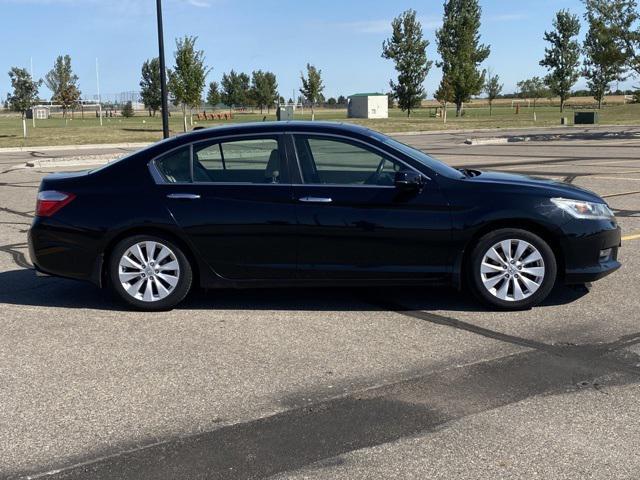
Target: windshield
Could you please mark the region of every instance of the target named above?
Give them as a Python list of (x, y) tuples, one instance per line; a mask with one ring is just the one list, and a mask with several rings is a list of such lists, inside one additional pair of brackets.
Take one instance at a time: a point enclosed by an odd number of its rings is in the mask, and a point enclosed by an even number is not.
[(388, 145), (398, 150), (415, 160), (425, 165), (440, 175), (450, 178), (458, 179), (464, 176), (460, 171), (452, 167), (441, 161), (435, 159), (423, 152), (391, 138), (383, 135), (376, 137), (387, 145)]

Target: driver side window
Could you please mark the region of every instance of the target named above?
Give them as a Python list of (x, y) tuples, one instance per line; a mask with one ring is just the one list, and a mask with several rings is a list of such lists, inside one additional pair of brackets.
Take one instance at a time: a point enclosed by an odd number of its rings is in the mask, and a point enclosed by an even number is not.
[(295, 135), (295, 144), (303, 176), (304, 182), (308, 184), (365, 185), (372, 185), (393, 186), (395, 173), (401, 169), (400, 164), (377, 153), (352, 143), (338, 139), (308, 136)]

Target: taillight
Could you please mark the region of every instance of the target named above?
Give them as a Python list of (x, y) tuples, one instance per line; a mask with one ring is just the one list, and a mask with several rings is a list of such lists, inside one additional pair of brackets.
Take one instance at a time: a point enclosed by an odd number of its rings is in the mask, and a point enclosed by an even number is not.
[(62, 208), (76, 198), (75, 194), (51, 190), (46, 190), (38, 192), (36, 208), (36, 216), (47, 217), (51, 216)]

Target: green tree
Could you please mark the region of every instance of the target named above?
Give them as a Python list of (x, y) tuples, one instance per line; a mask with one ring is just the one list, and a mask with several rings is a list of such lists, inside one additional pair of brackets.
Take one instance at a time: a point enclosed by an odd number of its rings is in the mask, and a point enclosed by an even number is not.
[(58, 56), (54, 64), (54, 68), (45, 75), (45, 84), (52, 93), (52, 101), (61, 105), (63, 110), (63, 115), (66, 119), (67, 110), (73, 109), (77, 106), (81, 93), (77, 86), (78, 76), (73, 73), (71, 65), (71, 59), (69, 55)]
[(221, 102), (221, 97), (219, 84), (214, 81), (209, 84), (209, 88), (207, 94), (207, 102), (210, 106), (214, 107)]
[(224, 73), (221, 82), (221, 99), (223, 103), (230, 107), (237, 106), (244, 106), (249, 99), (250, 89), (250, 79), (248, 75), (244, 73), (237, 73), (232, 69), (229, 74)]
[(543, 98), (549, 97), (549, 90), (546, 86), (544, 80), (539, 77), (535, 76), (530, 79), (523, 80), (517, 83), (520, 98), (529, 99), (533, 99), (533, 110), (535, 114), (537, 100)]
[(34, 81), (28, 71), (24, 68), (12, 67), (8, 73), (13, 91), (7, 96), (7, 106), (12, 110), (21, 113), (23, 128), (23, 137), (27, 138), (26, 115), (27, 111), (32, 107), (37, 99), (39, 86), (42, 84), (42, 80)]
[(392, 21), (392, 36), (383, 42), (382, 58), (394, 60), (398, 77), (397, 82), (389, 81), (393, 96), (398, 102), (398, 106), (410, 116), (411, 110), (420, 107), (422, 101), (426, 96), (423, 84), (433, 62), (427, 59), (426, 49), (430, 43), (423, 38), (421, 23), (416, 19), (416, 10), (409, 9)]
[(340, 105), (345, 105), (347, 104), (347, 100), (345, 96), (341, 95), (337, 98), (337, 103)]
[(275, 103), (278, 99), (277, 83), (275, 74), (271, 72), (264, 72), (261, 70), (252, 72), (252, 76), (251, 95), (256, 104), (260, 109), (261, 114), (266, 106), (268, 112), (271, 105)]
[(176, 50), (174, 56), (176, 65), (173, 70), (168, 70), (168, 88), (172, 95), (173, 99), (175, 105), (180, 105), (183, 113), (183, 126), (185, 133), (187, 130), (187, 109), (191, 113), (192, 109), (196, 108), (200, 105), (206, 77), (211, 69), (206, 69), (204, 52), (195, 48), (197, 37), (184, 36), (186, 37), (176, 40)]
[(142, 101), (149, 113), (149, 116), (156, 116), (157, 111), (161, 108), (162, 101), (161, 92), (160, 66), (158, 57), (144, 62), (141, 71), (142, 78), (140, 82), (141, 89), (140, 94)]
[(121, 114), (122, 116), (126, 118), (130, 118), (134, 116), (134, 111), (133, 106), (131, 101), (127, 101), (129, 102), (126, 102), (122, 109)]
[(334, 107), (337, 103), (337, 102), (336, 98), (332, 97), (330, 97), (327, 101), (327, 105)]
[(463, 103), (468, 102), (472, 96), (480, 93), (485, 83), (485, 71), (479, 69), (479, 65), (487, 59), (490, 53), (490, 47), (480, 43), (481, 9), (477, 0), (446, 0), (444, 5), (443, 26), (436, 31), (436, 38), (441, 59), (437, 64), (442, 70), (443, 77), (439, 96), (447, 95), (446, 100), (456, 104), (456, 116), (461, 116)]
[(447, 77), (443, 75), (440, 83), (438, 88), (434, 94), (435, 99), (442, 104), (442, 115), (443, 123), (446, 123), (447, 119), (447, 106), (449, 102), (453, 101), (452, 99), (454, 98), (452, 86)]
[(550, 72), (545, 78), (545, 83), (555, 95), (560, 98), (560, 110), (564, 112), (564, 106), (571, 93), (571, 89), (579, 77), (579, 68), (580, 47), (576, 38), (580, 30), (580, 23), (578, 17), (567, 10), (559, 10), (553, 22), (554, 31), (545, 31), (544, 38), (551, 45), (545, 49), (545, 55), (540, 65), (546, 67)]
[(620, 51), (626, 57), (626, 65), (638, 75), (640, 75), (640, 15), (637, 0), (583, 0), (587, 9), (595, 18), (599, 19), (607, 33), (609, 40), (617, 44)]
[(322, 92), (324, 89), (321, 76), (321, 71), (314, 66), (308, 63), (307, 66), (307, 78), (301, 73), (302, 88), (300, 88), (300, 92), (311, 106), (312, 116), (312, 121), (315, 119), (314, 105), (320, 101), (322, 97)]
[(599, 14), (592, 2), (586, 2), (587, 9), (585, 16), (589, 28), (583, 44), (583, 50), (585, 57), (581, 74), (586, 78), (590, 91), (598, 102), (598, 108), (602, 108), (602, 103), (611, 83), (615, 81), (623, 81), (625, 77), (626, 65), (628, 61), (628, 56), (624, 49), (624, 42), (615, 35), (603, 16)]
[(489, 102), (490, 116), (492, 116), (492, 103), (498, 96), (502, 92), (504, 85), (500, 84), (500, 80), (497, 74), (493, 75), (493, 74), (490, 68), (487, 73), (487, 77), (485, 85), (483, 89), (487, 96), (488, 102)]

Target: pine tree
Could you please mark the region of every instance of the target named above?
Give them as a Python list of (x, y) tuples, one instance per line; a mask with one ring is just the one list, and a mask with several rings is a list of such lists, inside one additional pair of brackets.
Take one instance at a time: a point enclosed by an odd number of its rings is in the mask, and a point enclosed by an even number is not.
[(130, 118), (134, 116), (134, 112), (132, 103), (133, 102), (130, 101), (126, 102), (122, 109), (121, 114), (122, 116), (126, 118)]
[(472, 96), (480, 93), (485, 83), (485, 71), (479, 69), (479, 65), (487, 59), (490, 53), (490, 47), (480, 43), (481, 9), (477, 0), (446, 0), (444, 5), (443, 26), (435, 32), (441, 61), (436, 64), (442, 69), (443, 77), (438, 96), (446, 95), (446, 100), (456, 104), (456, 115), (461, 116), (463, 103), (468, 102)]
[(221, 82), (221, 99), (224, 104), (230, 107), (237, 106), (245, 106), (250, 96), (250, 79), (248, 75), (244, 73), (237, 73), (232, 69), (229, 74), (224, 73)]
[(553, 23), (554, 31), (544, 33), (544, 40), (550, 43), (549, 47), (545, 48), (545, 58), (540, 61), (540, 65), (545, 67), (551, 72), (545, 77), (545, 82), (552, 92), (560, 98), (560, 110), (564, 112), (564, 104), (569, 97), (573, 86), (579, 78), (579, 65), (580, 47), (576, 38), (580, 30), (580, 23), (578, 17), (567, 10), (559, 10)]
[(214, 107), (221, 102), (221, 97), (219, 89), (219, 85), (216, 81), (209, 83), (209, 89), (207, 95), (207, 102), (210, 106)]
[(320, 101), (322, 97), (322, 92), (324, 89), (321, 76), (321, 70), (317, 69), (314, 65), (307, 64), (307, 78), (301, 73), (302, 88), (300, 88), (300, 92), (311, 106), (312, 117), (312, 121), (315, 120), (315, 116), (314, 105)]
[(252, 97), (256, 104), (260, 109), (261, 114), (263, 111), (263, 107), (269, 109), (271, 105), (275, 103), (278, 98), (277, 83), (275, 75), (271, 72), (264, 72), (261, 70), (252, 72), (252, 84), (251, 89), (252, 93)]
[(394, 61), (398, 77), (397, 82), (389, 81), (393, 94), (393, 98), (397, 99), (398, 106), (410, 116), (411, 110), (420, 107), (422, 101), (426, 96), (423, 84), (433, 62), (427, 59), (426, 49), (430, 43), (423, 38), (421, 23), (416, 19), (416, 10), (409, 9), (393, 20), (392, 25), (392, 36), (383, 43), (382, 57)]

